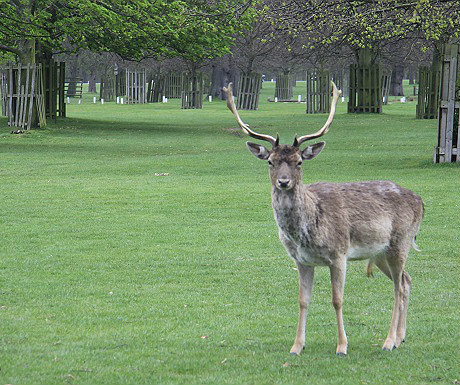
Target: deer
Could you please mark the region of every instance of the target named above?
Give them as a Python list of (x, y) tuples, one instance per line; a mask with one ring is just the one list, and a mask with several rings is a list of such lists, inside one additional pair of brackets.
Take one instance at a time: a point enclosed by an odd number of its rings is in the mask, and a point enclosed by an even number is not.
[(404, 269), (411, 247), (419, 251), (415, 241), (424, 213), (424, 205), (421, 197), (411, 191), (392, 182), (383, 180), (343, 183), (320, 182), (311, 184), (302, 184), (302, 162), (316, 158), (325, 147), (325, 141), (319, 141), (301, 150), (302, 143), (320, 138), (327, 133), (335, 115), (336, 105), (341, 91), (331, 82), (333, 95), (328, 118), (323, 127), (314, 133), (296, 137), (292, 145), (280, 144), (279, 134), (275, 137), (254, 131), (242, 121), (235, 106), (231, 82), (223, 90), (227, 97), (227, 106), (235, 117), (239, 126), (245, 134), (255, 139), (270, 143), (271, 148), (251, 142), (246, 143), (250, 152), (259, 159), (268, 161), (272, 206), (280, 240), (289, 255), (295, 262), (298, 270), (299, 291), (298, 296), (299, 312), (296, 336), (290, 353), (298, 356), (305, 347), (306, 320), (313, 287), (315, 266), (329, 266), (332, 291), (332, 303), (336, 316), (338, 332), (336, 354), (342, 356), (347, 354), (348, 342), (344, 327), (342, 309), (347, 261), (368, 260), (367, 271), (369, 277), (375, 265), (394, 283), (394, 303), (389, 331), (382, 348), (386, 352), (398, 347), (406, 340), (406, 323), (411, 281), (411, 277)]

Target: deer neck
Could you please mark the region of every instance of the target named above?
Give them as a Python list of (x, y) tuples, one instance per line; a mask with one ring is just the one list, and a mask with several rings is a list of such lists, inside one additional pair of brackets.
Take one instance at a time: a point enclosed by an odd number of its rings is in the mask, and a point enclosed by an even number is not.
[(315, 196), (310, 192), (306, 188), (303, 184), (299, 184), (287, 191), (281, 190), (273, 186), (272, 189), (272, 205), (276, 221), (280, 229), (285, 233), (295, 235), (293, 234), (299, 230), (299, 224), (302, 224), (307, 227), (315, 220), (317, 208)]

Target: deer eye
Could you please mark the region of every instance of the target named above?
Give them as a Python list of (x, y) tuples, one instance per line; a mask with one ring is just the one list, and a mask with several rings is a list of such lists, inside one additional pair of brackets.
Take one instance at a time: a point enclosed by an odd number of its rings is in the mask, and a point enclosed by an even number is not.
[(268, 162), (269, 166), (273, 166), (273, 164), (269, 159)]
[(303, 166), (302, 165), (302, 163), (304, 162), (300, 161), (297, 163), (297, 167)]

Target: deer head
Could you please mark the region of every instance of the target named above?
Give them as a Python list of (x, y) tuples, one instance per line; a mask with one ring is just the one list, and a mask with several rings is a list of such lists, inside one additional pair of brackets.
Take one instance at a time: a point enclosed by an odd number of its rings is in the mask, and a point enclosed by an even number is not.
[(319, 142), (309, 146), (302, 150), (300, 148), (301, 144), (306, 141), (315, 139), (320, 137), (327, 133), (333, 119), (338, 98), (341, 92), (337, 88), (335, 84), (331, 81), (333, 89), (333, 97), (329, 116), (323, 127), (315, 133), (302, 136), (299, 138), (295, 137), (292, 145), (279, 145), (279, 135), (275, 138), (269, 135), (260, 134), (250, 129), (241, 119), (236, 108), (233, 98), (232, 87), (232, 83), (222, 90), (227, 94), (227, 105), (234, 115), (239, 125), (245, 134), (257, 139), (269, 142), (272, 145), (270, 149), (255, 143), (247, 142), (248, 148), (257, 158), (268, 161), (271, 181), (272, 185), (278, 189), (283, 190), (289, 190), (293, 188), (302, 181), (302, 161), (315, 158), (322, 150), (325, 146), (325, 142)]

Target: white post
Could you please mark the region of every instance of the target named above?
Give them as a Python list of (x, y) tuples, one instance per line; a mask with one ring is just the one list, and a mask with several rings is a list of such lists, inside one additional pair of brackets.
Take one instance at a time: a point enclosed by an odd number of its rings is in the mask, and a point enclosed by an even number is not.
[(93, 97), (93, 103), (96, 103), (96, 97)]
[(104, 104), (104, 99), (101, 99), (101, 104)]
[(278, 97), (274, 97), (276, 98), (274, 100), (276, 104), (278, 101)]
[(121, 97), (117, 96), (116, 103), (119, 104), (120, 102), (120, 98)]
[(298, 102), (300, 103), (302, 100), (302, 95), (298, 95)]
[(209, 102), (212, 102), (212, 95), (209, 95)]
[(121, 104), (124, 104), (124, 99), (122, 96), (120, 99)]
[(341, 100), (342, 98), (342, 103), (345, 102), (345, 97), (342, 96)]
[(70, 104), (70, 97), (67, 97), (67, 104)]
[(81, 99), (79, 99), (78, 102), (79, 106), (81, 103)]

